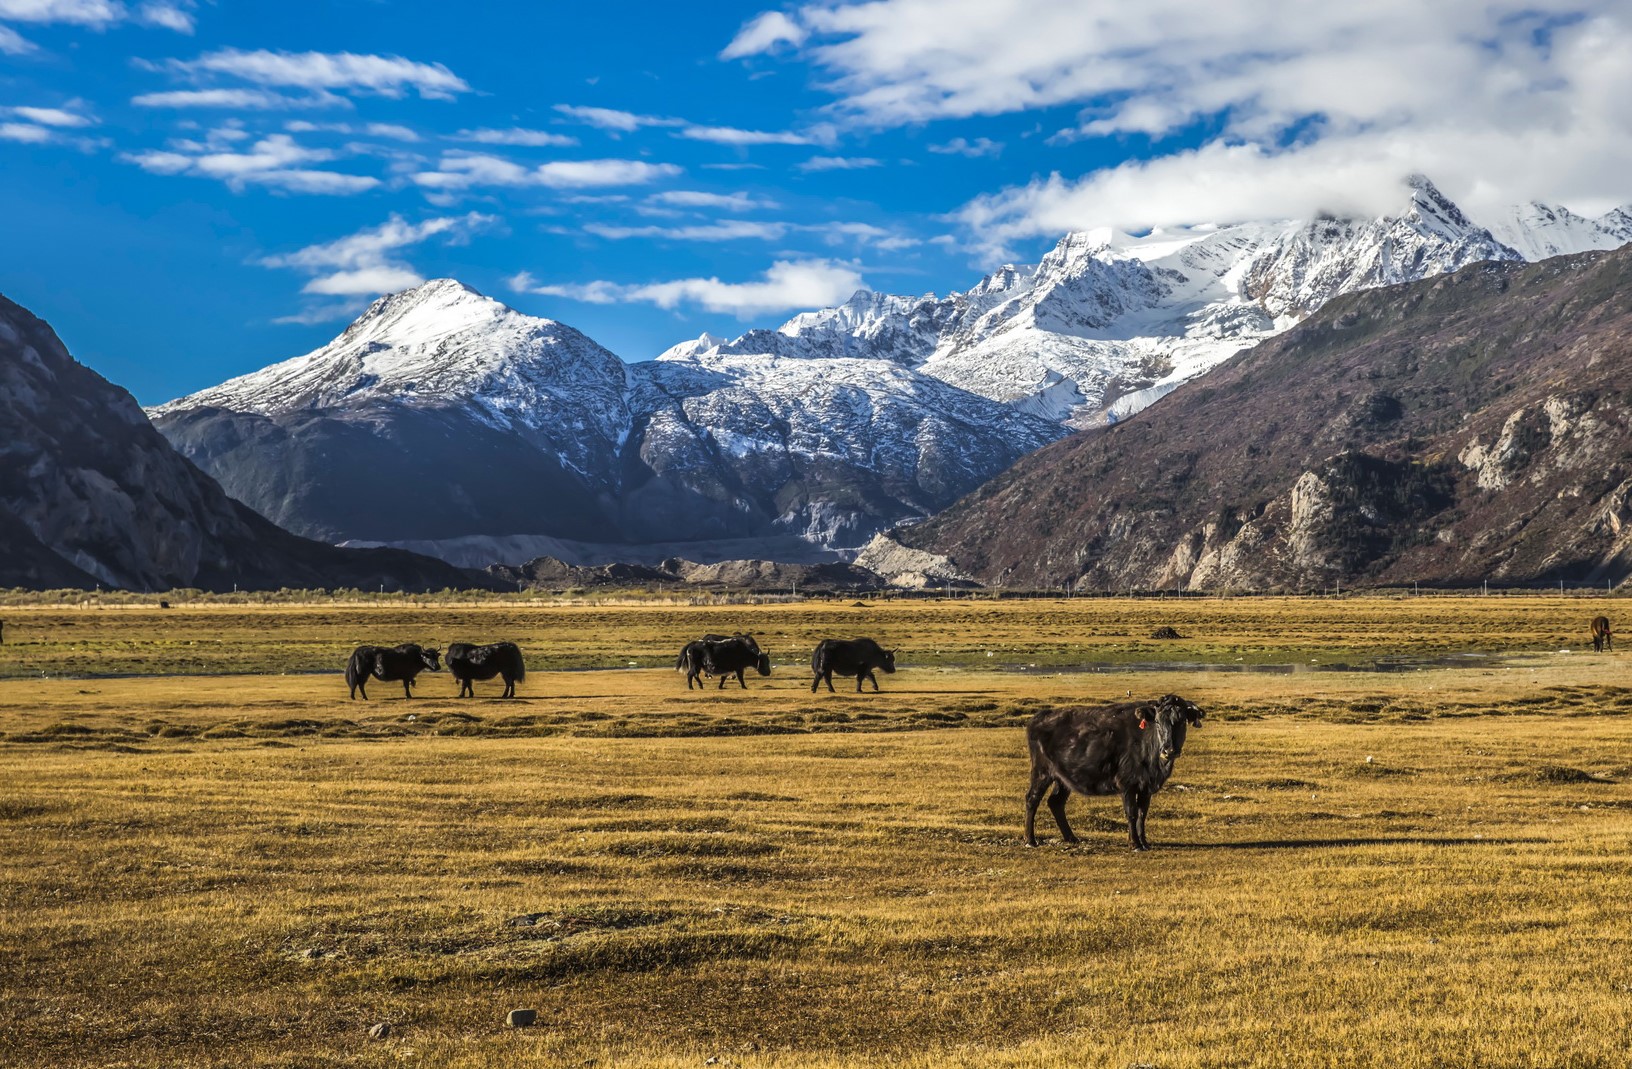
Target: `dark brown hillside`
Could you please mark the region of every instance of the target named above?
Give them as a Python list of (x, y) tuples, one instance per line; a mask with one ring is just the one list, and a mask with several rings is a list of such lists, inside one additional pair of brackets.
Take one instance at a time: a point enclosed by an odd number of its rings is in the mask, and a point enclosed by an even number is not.
[(1074, 584), (1083, 588), (1303, 589), (1333, 584), (1622, 581), (1632, 569), (1632, 247), (1530, 264), (1479, 264), (1435, 279), (1339, 297), (1297, 328), (1242, 354), (1115, 427), (1074, 436), (1038, 451), (934, 519), (896, 534), (908, 546), (940, 553), (988, 583), (1015, 586)]
[(489, 577), (399, 549), (350, 550), (304, 539), (282, 530), (232, 499), (211, 479), (168, 445), (129, 394), (73, 359), (47, 323), (0, 296), (0, 579), (0, 585), (39, 588), (100, 585), (141, 590), (193, 587), (208, 589), (306, 587), (406, 590), (505, 586)]

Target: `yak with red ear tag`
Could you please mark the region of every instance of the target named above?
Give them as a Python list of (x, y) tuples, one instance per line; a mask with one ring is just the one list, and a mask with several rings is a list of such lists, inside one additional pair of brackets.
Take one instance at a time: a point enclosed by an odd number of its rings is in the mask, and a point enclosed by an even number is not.
[(1026, 798), (1025, 834), (1028, 845), (1036, 846), (1035, 814), (1045, 795), (1064, 842), (1078, 842), (1065, 816), (1065, 803), (1072, 793), (1091, 795), (1121, 795), (1133, 849), (1149, 850), (1145, 827), (1151, 798), (1166, 783), (1183, 749), (1188, 728), (1201, 726), (1204, 711), (1190, 701), (1171, 693), (1151, 702), (1125, 702), (1099, 706), (1072, 706), (1046, 710), (1033, 717), (1026, 729), (1032, 765), (1031, 781)]

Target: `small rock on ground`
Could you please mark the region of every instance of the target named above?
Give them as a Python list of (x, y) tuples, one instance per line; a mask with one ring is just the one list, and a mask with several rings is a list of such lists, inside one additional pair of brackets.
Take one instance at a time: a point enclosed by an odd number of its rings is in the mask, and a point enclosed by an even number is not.
[(513, 1009), (507, 1016), (507, 1024), (512, 1027), (525, 1027), (533, 1025), (537, 1019), (537, 1011), (533, 1009)]
[(380, 1022), (375, 1024), (368, 1030), (368, 1034), (371, 1039), (378, 1040), (382, 1040), (390, 1036), (392, 1032), (392, 1028), (390, 1024), (386, 1022)]

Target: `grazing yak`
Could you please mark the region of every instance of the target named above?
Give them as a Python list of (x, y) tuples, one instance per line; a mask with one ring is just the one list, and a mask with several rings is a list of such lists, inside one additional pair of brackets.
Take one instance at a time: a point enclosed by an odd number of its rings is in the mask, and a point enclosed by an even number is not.
[(459, 697), (474, 697), (473, 680), (490, 680), (496, 675), (502, 675), (504, 682), (503, 698), (515, 698), (515, 682), (525, 680), (526, 673), (521, 651), (515, 643), (501, 642), (494, 644), (477, 646), (465, 643), (451, 643), (444, 654), (446, 666), (459, 684)]
[(723, 689), (729, 677), (735, 675), (741, 688), (746, 689), (744, 672), (752, 667), (761, 676), (771, 675), (770, 657), (759, 648), (751, 634), (739, 634), (729, 637), (711, 634), (684, 646), (677, 659), (676, 670), (685, 672), (688, 690), (695, 684), (700, 690), (703, 686), (700, 675), (719, 678), (719, 688)]
[(366, 683), (369, 676), (385, 681), (402, 680), (406, 698), (412, 699), (411, 687), (416, 676), (423, 670), (441, 671), (439, 651), (434, 648), (425, 649), (411, 642), (390, 648), (371, 646), (359, 646), (352, 654), (346, 667), (346, 679), (353, 699), (359, 694), (366, 700)]
[(1591, 631), (1595, 652), (1613, 651), (1613, 638), (1609, 619), (1605, 616), (1598, 616), (1591, 621)]
[(1030, 786), (1026, 795), (1025, 838), (1028, 846), (1036, 846), (1035, 818), (1038, 805), (1049, 790), (1048, 804), (1065, 842), (1078, 842), (1065, 816), (1065, 804), (1072, 792), (1088, 795), (1121, 794), (1132, 849), (1149, 850), (1144, 828), (1151, 798), (1166, 783), (1183, 748), (1187, 727), (1201, 727), (1202, 709), (1171, 693), (1152, 702), (1125, 702), (1093, 707), (1075, 706), (1046, 710), (1033, 717), (1027, 727), (1027, 739), (1032, 765)]
[(815, 649), (812, 660), (813, 680), (810, 691), (816, 692), (819, 684), (825, 681), (829, 691), (833, 692), (832, 678), (834, 674), (847, 677), (855, 676), (857, 693), (861, 693), (863, 680), (870, 679), (877, 693), (879, 686), (874, 670), (881, 669), (886, 673), (893, 674), (895, 670), (895, 650), (885, 650), (873, 639), (863, 638), (854, 640), (823, 639)]

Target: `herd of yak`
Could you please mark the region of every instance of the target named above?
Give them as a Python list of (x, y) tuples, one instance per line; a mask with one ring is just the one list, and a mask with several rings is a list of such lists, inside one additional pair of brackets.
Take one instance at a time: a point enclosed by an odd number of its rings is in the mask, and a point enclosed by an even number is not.
[[(459, 687), (459, 697), (474, 697), (473, 682), (502, 677), (504, 684), (503, 698), (515, 698), (515, 684), (526, 676), (522, 653), (515, 643), (505, 642), (487, 645), (451, 643), (445, 652), (411, 643), (390, 647), (359, 645), (349, 657), (345, 674), (351, 697), (367, 699), (366, 686), (370, 679), (402, 682), (405, 698), (413, 698), (412, 687), (421, 671), (442, 671), (443, 661)], [(718, 678), (721, 689), (733, 675), (745, 690), (745, 672), (751, 668), (763, 677), (771, 674), (770, 656), (761, 650), (752, 635), (740, 633), (730, 636), (709, 634), (684, 646), (676, 662), (676, 670), (686, 673), (687, 689), (704, 687), (700, 676)], [(878, 692), (877, 669), (889, 674), (895, 672), (895, 651), (885, 649), (870, 637), (851, 640), (823, 639), (814, 650), (812, 692), (824, 681), (832, 693), (832, 676), (855, 677), (857, 693), (867, 679)]]
[[(1144, 826), (1152, 797), (1166, 783), (1183, 748), (1188, 728), (1202, 726), (1203, 711), (1191, 702), (1171, 693), (1155, 700), (1045, 709), (1033, 716), (1025, 728), (1032, 770), (1025, 800), (1025, 842), (1036, 847), (1035, 818), (1044, 797), (1064, 842), (1078, 841), (1066, 817), (1065, 803), (1072, 794), (1121, 796), (1131, 846), (1139, 852), (1150, 849)], [(745, 672), (751, 668), (763, 677), (771, 674), (770, 660), (750, 634), (708, 635), (683, 647), (675, 667), (686, 674), (687, 688), (703, 686), (700, 676), (718, 677), (721, 689), (732, 675), (746, 690)], [(402, 680), (406, 698), (419, 672), (441, 670), (439, 651), (410, 644), (389, 648), (362, 645), (352, 653), (345, 674), (353, 696), (366, 696), (367, 679)], [(820, 641), (812, 656), (812, 693), (825, 681), (831, 693), (833, 674), (855, 678), (857, 693), (868, 678), (879, 689), (875, 671), (895, 672), (895, 652), (865, 639)], [(526, 678), (521, 652), (513, 642), (481, 646), (455, 642), (446, 649), (446, 664), (464, 697), (474, 695), (473, 681), (504, 677), (504, 698), (514, 697), (516, 682)], [(1595, 651), (1613, 650), (1609, 619), (1599, 616), (1590, 623)]]

